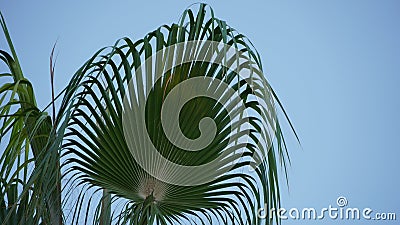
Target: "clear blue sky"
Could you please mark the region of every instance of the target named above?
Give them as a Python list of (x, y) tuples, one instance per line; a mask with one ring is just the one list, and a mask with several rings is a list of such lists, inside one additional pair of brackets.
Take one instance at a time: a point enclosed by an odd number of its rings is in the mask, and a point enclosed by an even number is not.
[[(282, 189), (283, 206), (287, 208), (296, 207), (309, 207), (322, 208), (331, 205), (336, 206), (336, 198), (342, 195), (348, 198), (349, 207), (371, 208), (376, 212), (397, 212), (397, 222), (369, 221), (335, 221), (327, 219), (320, 221), (283, 221), (284, 224), (398, 224), (400, 220), (400, 181), (398, 173), (400, 169), (400, 120), (398, 116), (400, 107), (400, 1), (394, 0), (341, 0), (327, 1), (315, 0), (289, 1), (210, 1), (206, 1), (212, 6), (217, 17), (226, 20), (228, 24), (249, 37), (260, 53), (267, 78), (280, 97), (301, 139), (302, 149), (297, 145), (293, 136), (287, 135), (292, 162), (289, 172), (289, 188)], [(0, 1), (0, 9), (6, 19), (26, 77), (32, 81), (37, 95), (39, 106), (45, 106), (50, 102), (49, 57), (53, 44), (57, 41), (56, 91), (62, 90), (74, 72), (99, 48), (113, 44), (119, 38), (127, 36), (135, 40), (163, 24), (177, 22), (184, 9), (195, 1), (100, 1), (54, 1)], [(6, 48), (3, 37), (0, 41), (1, 49)]]

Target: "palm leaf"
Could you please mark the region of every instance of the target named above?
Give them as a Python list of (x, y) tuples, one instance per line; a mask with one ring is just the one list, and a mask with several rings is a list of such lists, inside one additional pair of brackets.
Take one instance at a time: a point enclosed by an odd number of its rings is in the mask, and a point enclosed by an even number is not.
[[(266, 205), (266, 210), (279, 207), (280, 202), (279, 195), (278, 169), (281, 163), (285, 167), (288, 156), (277, 117), (275, 104), (276, 96), (263, 75), (260, 57), (250, 41), (223, 21), (215, 18), (212, 9), (201, 3), (196, 15), (193, 9), (187, 9), (178, 24), (164, 25), (134, 43), (128, 38), (120, 39), (114, 46), (100, 50), (78, 70), (67, 87), (56, 122), (57, 134), (53, 147), (61, 146), (64, 177), (69, 180), (64, 188), (65, 197), (64, 208), (72, 206), (72, 210), (64, 211), (67, 223), (78, 224), (83, 223), (104, 224), (102, 209), (111, 210), (111, 223), (124, 224), (271, 224), (273, 219), (261, 220), (257, 217), (257, 209)], [(200, 95), (180, 106), (177, 100), (167, 101), (172, 97), (185, 99), (196, 94), (196, 88), (201, 88), (211, 95), (217, 93), (218, 99)], [(211, 135), (213, 139), (198, 151), (187, 151), (186, 147), (199, 147), (194, 141)], [(168, 133), (162, 124), (169, 119), (176, 123), (179, 129)], [(178, 107), (179, 111), (163, 117), (163, 107), (171, 108)], [(182, 89), (178, 88), (188, 80), (190, 85)], [(177, 168), (188, 168), (187, 172)], [(209, 57), (206, 61), (200, 57)], [(104, 196), (102, 190), (108, 190)]]
[[(13, 45), (3, 17), (0, 13), (0, 23), (6, 38), (11, 55), (4, 50), (0, 50), (0, 61), (5, 64), (8, 71), (2, 72), (0, 78), (2, 82), (0, 89), (0, 146), (2, 150), (0, 161), (0, 167), (1, 189), (2, 195), (1, 202), (8, 205), (3, 210), (2, 224), (37, 224), (41, 222), (46, 222), (56, 224), (61, 221), (61, 212), (60, 191), (53, 188), (59, 186), (57, 168), (57, 164), (51, 165), (42, 160), (48, 157), (48, 146), (51, 142), (49, 137), (52, 129), (52, 123), (50, 118), (46, 112), (40, 111), (37, 107), (32, 85), (23, 75), (16, 52)], [(32, 168), (47, 167), (48, 174), (37, 179), (33, 179), (32, 174)], [(42, 185), (42, 180), (46, 181), (47, 185)], [(12, 197), (7, 193), (14, 193)]]

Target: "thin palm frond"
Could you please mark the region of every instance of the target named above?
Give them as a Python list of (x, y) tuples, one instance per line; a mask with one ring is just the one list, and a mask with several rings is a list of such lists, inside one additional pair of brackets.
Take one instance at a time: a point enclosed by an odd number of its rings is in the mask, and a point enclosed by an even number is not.
[[(52, 128), (52, 123), (51, 119), (46, 112), (40, 111), (37, 106), (32, 85), (23, 75), (21, 67), (3, 16), (1, 14), (0, 23), (8, 45), (11, 55), (4, 50), (0, 50), (0, 61), (5, 64), (6, 71), (2, 71), (0, 78), (2, 84), (0, 87), (0, 145), (2, 152), (0, 160), (1, 196), (0, 202), (8, 205), (3, 210), (2, 224), (37, 224), (44, 222), (55, 224), (62, 222), (61, 218), (61, 192), (52, 187), (60, 185), (57, 178), (57, 164), (51, 165), (47, 164), (43, 159), (48, 157), (48, 147), (51, 142), (50, 135)], [(47, 176), (39, 176), (40, 180), (32, 176), (32, 168), (42, 167), (43, 169), (46, 163), (47, 170)]]

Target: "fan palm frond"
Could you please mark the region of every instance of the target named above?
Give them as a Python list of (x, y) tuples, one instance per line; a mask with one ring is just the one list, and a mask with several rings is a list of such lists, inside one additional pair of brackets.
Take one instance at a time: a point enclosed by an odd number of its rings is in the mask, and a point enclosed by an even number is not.
[(100, 50), (78, 70), (67, 87), (57, 120), (57, 139), (54, 146), (61, 146), (62, 168), (66, 182), (64, 192), (67, 197), (64, 203), (65, 220), (75, 224), (91, 221), (95, 224), (175, 224), (270, 224), (272, 219), (260, 220), (257, 216), (257, 208), (280, 208), (278, 169), (281, 164), (285, 169), (288, 156), (276, 112), (277, 97), (263, 75), (260, 57), (250, 41), (223, 21), (215, 18), (212, 9), (201, 3), (196, 14), (192, 8), (186, 10), (178, 24), (164, 25), (134, 43), (128, 38), (120, 39), (114, 46)]

